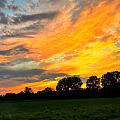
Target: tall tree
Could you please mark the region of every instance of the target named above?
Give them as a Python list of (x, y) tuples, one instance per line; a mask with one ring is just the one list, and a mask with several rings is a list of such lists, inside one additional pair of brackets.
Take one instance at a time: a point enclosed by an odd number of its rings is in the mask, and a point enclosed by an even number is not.
[(97, 78), (97, 76), (90, 76), (86, 83), (87, 88), (90, 89), (96, 89), (100, 88), (100, 78)]
[(116, 87), (116, 86), (120, 81), (120, 72), (116, 71), (112, 71), (114, 72), (108, 72), (102, 76), (101, 80), (103, 88), (104, 87)]
[(32, 93), (32, 89), (28, 87), (25, 87), (24, 93), (28, 94), (31, 93)]
[(80, 78), (78, 77), (66, 77), (68, 78), (64, 78), (59, 81), (57, 86), (56, 89), (58, 91), (63, 91), (76, 90), (80, 89), (82, 84), (83, 84)]

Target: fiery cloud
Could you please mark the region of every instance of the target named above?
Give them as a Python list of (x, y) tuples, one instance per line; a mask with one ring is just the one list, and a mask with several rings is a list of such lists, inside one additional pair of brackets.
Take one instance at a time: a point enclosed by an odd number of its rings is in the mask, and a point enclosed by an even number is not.
[[(37, 90), (49, 85), (55, 89), (58, 79), (55, 78), (67, 76), (72, 75), (79, 75), (82, 77), (86, 78), (91, 75), (96, 75), (99, 77), (108, 71), (120, 70), (120, 44), (119, 46), (120, 40), (120, 1), (118, 0), (100, 0), (96, 1), (80, 0), (45, 0), (47, 1), (39, 0), (31, 0), (28, 2), (24, 2), (21, 0), (18, 2), (15, 0), (12, 2), (6, 0), (1, 2), (0, 11), (1, 22), (0, 29), (0, 63), (1, 71), (5, 74), (0, 74), (1, 77), (0, 82), (6, 84), (5, 86), (1, 87), (1, 93), (4, 93), (11, 89), (11, 91), (18, 91), (23, 90), (24, 87), (27, 86), (31, 87)], [(35, 69), (42, 71), (43, 72), (35, 73), (37, 72), (32, 73), (32, 79), (28, 79), (31, 75), (25, 76), (24, 71), (36, 70)], [(19, 77), (14, 76), (10, 75), (10, 71), (14, 71)], [(41, 77), (42, 77), (41, 81), (36, 81)], [(44, 83), (43, 81), (47, 79)], [(12, 86), (10, 85), (12, 82)]]

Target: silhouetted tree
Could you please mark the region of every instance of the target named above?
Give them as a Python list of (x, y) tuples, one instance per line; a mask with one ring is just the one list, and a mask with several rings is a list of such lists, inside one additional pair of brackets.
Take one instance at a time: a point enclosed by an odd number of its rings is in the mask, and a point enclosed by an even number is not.
[(32, 89), (28, 87), (25, 87), (24, 93), (25, 92), (27, 94), (32, 93)]
[(102, 85), (104, 88), (109, 87), (116, 87), (116, 86), (120, 81), (120, 72), (116, 71), (112, 72), (108, 72), (102, 76), (101, 80), (102, 84)]
[(113, 71), (112, 73), (114, 78), (118, 81), (116, 82), (120, 82), (120, 72), (118, 71)]
[[(64, 78), (59, 81), (57, 86), (56, 89), (58, 91), (53, 91), (52, 88), (48, 87), (47, 87), (42, 91), (38, 91), (37, 93), (33, 93), (31, 88), (27, 87), (25, 87), (25, 90), (21, 92), (16, 94), (17, 93), (7, 93), (4, 95), (0, 96), (0, 101), (2, 101), (7, 100), (5, 101), (12, 100), (20, 100), (37, 99), (58, 99), (78, 98), (82, 98), (105, 97), (120, 97), (120, 72), (118, 71), (114, 71), (112, 72), (108, 72), (101, 77), (101, 82), (99, 77), (98, 79), (97, 76), (90, 76), (87, 81), (86, 84), (88, 89), (80, 89), (82, 84), (83, 84), (80, 78), (75, 76), (71, 77)], [(100, 86), (100, 81), (102, 84), (103, 88), (99, 89), (98, 89)]]
[(53, 91), (53, 89), (49, 87), (47, 87), (42, 91), (49, 92)]
[(99, 89), (100, 87), (100, 78), (97, 78), (97, 76), (90, 76), (86, 83), (87, 88), (90, 89)]
[(119, 87), (120, 89), (120, 72), (119, 71), (115, 71), (111, 73), (113, 74), (113, 76), (117, 81), (117, 87)]
[(63, 91), (76, 90), (80, 89), (82, 84), (83, 84), (80, 78), (78, 77), (66, 77), (68, 78), (64, 78), (59, 81), (57, 86), (56, 89), (58, 91)]

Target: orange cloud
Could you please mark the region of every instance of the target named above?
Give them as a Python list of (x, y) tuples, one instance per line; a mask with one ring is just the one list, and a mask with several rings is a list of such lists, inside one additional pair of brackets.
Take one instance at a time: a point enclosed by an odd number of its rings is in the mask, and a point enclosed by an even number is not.
[(11, 93), (18, 93), (22, 91), (24, 91), (25, 87), (29, 87), (32, 88), (33, 92), (35, 92), (43, 90), (47, 87), (50, 87), (54, 89), (55, 90), (56, 89), (57, 81), (46, 81), (48, 82), (40, 81), (42, 82), (28, 83), (22, 84), (14, 87), (2, 88), (0, 88), (0, 90), (3, 92), (0, 92), (0, 94)]
[[(66, 10), (62, 9), (61, 13), (41, 32), (38, 31), (38, 34), (34, 35), (33, 34), (33, 38), (17, 38), (13, 40), (9, 39), (4, 41), (9, 44), (15, 42), (16, 44), (6, 47), (4, 46), (0, 49), (9, 49), (20, 44), (24, 44), (25, 48), (30, 50), (30, 54), (24, 54), (26, 57), (35, 61), (39, 64), (36, 68), (39, 69), (44, 69), (50, 71), (64, 73), (71, 75), (79, 75), (82, 77), (87, 77), (91, 75), (98, 75), (99, 77), (103, 74), (109, 71), (120, 70), (120, 64), (119, 54), (113, 54), (120, 51), (119, 47), (115, 46), (115, 43), (120, 41), (120, 14), (119, 15), (120, 9), (119, 5), (120, 1), (116, 0), (108, 1), (110, 0), (105, 0), (97, 5), (99, 6), (86, 6), (85, 8), (74, 22), (71, 19), (72, 15), (71, 11), (74, 9), (76, 4), (72, 4), (70, 8)], [(31, 84), (25, 84), (18, 86), (12, 88), (7, 88), (7, 92), (10, 89), (12, 91), (19, 91), (26, 86), (28, 86), (38, 90), (38, 88), (42, 89), (46, 86), (52, 86), (54, 89), (57, 83), (58, 82), (50, 80), (52, 81), (29, 83)], [(1, 62), (6, 61), (14, 59), (17, 56), (11, 56), (11, 59), (1, 56)], [(82, 86), (85, 87), (85, 85)]]

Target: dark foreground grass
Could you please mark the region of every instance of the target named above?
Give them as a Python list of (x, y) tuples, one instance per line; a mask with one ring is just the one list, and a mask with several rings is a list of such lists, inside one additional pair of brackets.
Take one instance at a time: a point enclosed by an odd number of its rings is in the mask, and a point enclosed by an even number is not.
[(61, 100), (39, 100), (15, 102), (16, 101), (8, 102), (1, 102), (0, 105), (0, 120), (120, 120), (120, 98), (103, 98), (99, 99), (79, 99)]

